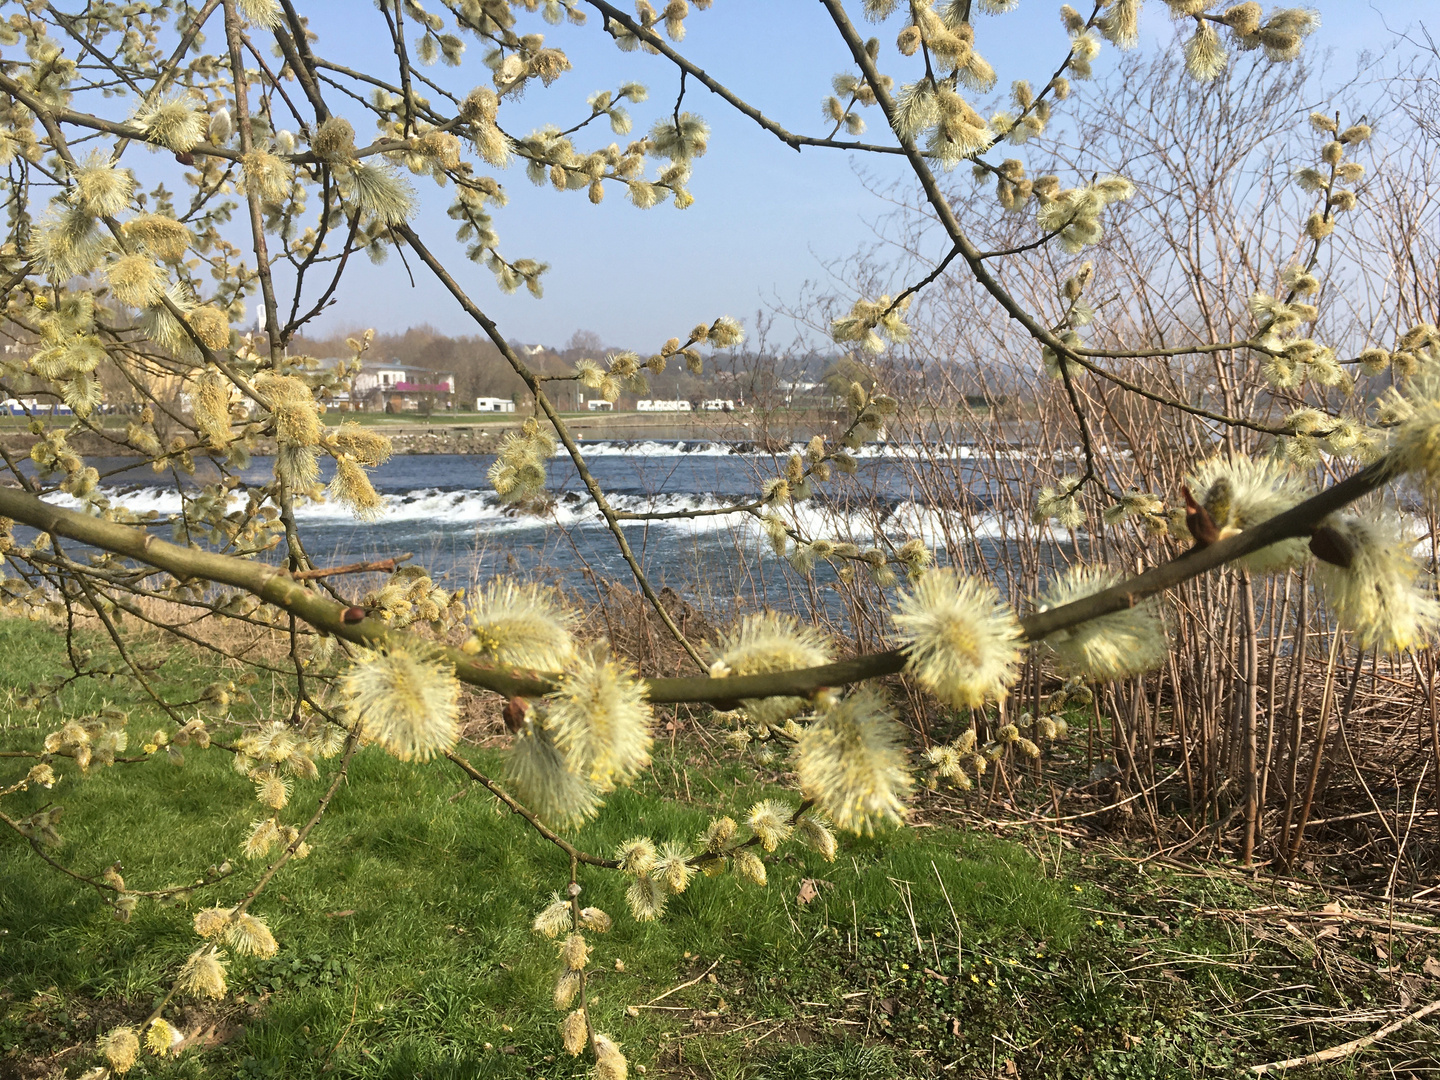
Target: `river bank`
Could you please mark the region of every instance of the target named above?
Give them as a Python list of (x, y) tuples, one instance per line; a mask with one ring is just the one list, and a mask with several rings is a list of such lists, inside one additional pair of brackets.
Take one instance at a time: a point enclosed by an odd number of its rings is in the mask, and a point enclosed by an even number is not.
[[(804, 431), (806, 435), (836, 427), (837, 422), (832, 415), (796, 411), (763, 417), (753, 414), (685, 414), (585, 413), (561, 414), (570, 432), (579, 444), (589, 441), (721, 441), (735, 443), (739, 450), (768, 449), (776, 452), (790, 445), (792, 432)], [(500, 416), (480, 414), (438, 415), (426, 418), (380, 414), (350, 414), (334, 412), (323, 417), (328, 427), (355, 420), (368, 429), (389, 436), (396, 455), (494, 454), (506, 434), (517, 431), (527, 417), (523, 414)], [(81, 431), (70, 434), (67, 442), (83, 456), (137, 457), (142, 456), (125, 443), (125, 418), (107, 417), (103, 433)], [(26, 455), (39, 438), (20, 425), (0, 433), (0, 444), (11, 454)], [(253, 450), (256, 455), (274, 454), (274, 439), (261, 439)]]

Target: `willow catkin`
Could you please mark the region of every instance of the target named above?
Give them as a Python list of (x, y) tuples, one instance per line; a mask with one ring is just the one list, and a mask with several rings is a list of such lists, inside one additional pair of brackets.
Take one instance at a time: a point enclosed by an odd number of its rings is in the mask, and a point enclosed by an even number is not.
[(927, 572), (911, 589), (900, 596), (894, 620), (898, 637), (908, 653), (907, 667), (925, 687), (953, 706), (979, 707), (989, 700), (1003, 700), (1017, 675), (1021, 653), (1019, 621), (992, 586), (976, 578), (963, 578), (949, 568)]

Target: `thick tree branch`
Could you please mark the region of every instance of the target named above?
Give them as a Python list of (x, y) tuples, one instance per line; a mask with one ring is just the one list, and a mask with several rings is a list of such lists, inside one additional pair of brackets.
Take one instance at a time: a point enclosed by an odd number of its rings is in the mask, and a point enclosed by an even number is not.
[[(346, 621), (356, 611), (310, 590), (277, 566), (168, 543), (142, 530), (59, 508), (15, 488), (0, 488), (0, 514), (23, 524), (144, 562), (184, 580), (201, 579), (241, 588), (326, 633), (369, 647), (414, 639), (374, 617)], [(1278, 541), (1308, 535), (1329, 515), (1386, 484), (1396, 475), (1391, 462), (1383, 459), (1272, 519), (1205, 548), (1193, 550), (1116, 586), (1067, 605), (1029, 615), (1021, 620), (1025, 639), (1031, 642), (1134, 604)], [(654, 703), (706, 702), (727, 704), (745, 699), (804, 694), (897, 673), (905, 669), (906, 655), (898, 648), (812, 668), (725, 678), (696, 677), (647, 679), (648, 698)], [(459, 649), (443, 649), (461, 681), (508, 696), (540, 697), (556, 688), (555, 680), (540, 673), (517, 672), (477, 666)]]

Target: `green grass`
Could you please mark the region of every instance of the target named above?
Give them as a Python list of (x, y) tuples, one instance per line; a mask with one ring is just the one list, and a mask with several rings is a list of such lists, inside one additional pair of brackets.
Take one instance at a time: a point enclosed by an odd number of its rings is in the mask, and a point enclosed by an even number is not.
[[(568, 877), (565, 857), (446, 763), (408, 766), (368, 749), (357, 755), (305, 861), (288, 866), (253, 909), (269, 921), (283, 947), (274, 961), (235, 961), (231, 974), (237, 1005), (209, 1012), (242, 1025), (239, 1035), (218, 1048), (149, 1070), (154, 1075), (317, 1076), (325, 1058), (344, 1076), (526, 1076), (542, 1066), (558, 1077), (581, 1071), (551, 1059), (559, 1049), (550, 997), (556, 964), (553, 947), (528, 929), (533, 914)], [(719, 979), (669, 1001), (702, 1003), (741, 985), (805, 970), (807, 993), (837, 996), (851, 987), (842, 970), (809, 965), (817, 949), (829, 954), (856, 934), (886, 933), (906, 880), (917, 912), (946, 911), (936, 872), (968, 924), (1003, 922), (1027, 938), (1069, 939), (1079, 920), (1064, 890), (1039, 878), (1034, 860), (1012, 845), (924, 829), (850, 843), (833, 866), (798, 848), (773, 860), (768, 888), (741, 885), (732, 877), (698, 878), (658, 924), (636, 924), (625, 911), (623, 879), (611, 871), (581, 871), (584, 900), (616, 915), (614, 931), (597, 938), (596, 1017), (644, 1063), (676, 1023), (666, 1010), (624, 1013), (716, 961)], [(11, 836), (0, 849), (0, 969), (5, 970), (8, 1014), (0, 1024), (0, 1054), (38, 1053), (93, 1038), (104, 1025), (144, 1018), (196, 941), (188, 923), (196, 906), (238, 900), (255, 874), (252, 867), (178, 905), (146, 902), (123, 924), (95, 892), (51, 870)], [(227, 752), (190, 753), (181, 769), (160, 760), (114, 766), (78, 780), (65, 762), (60, 785), (7, 798), (6, 811), (19, 818), (54, 800), (64, 804), (62, 862), (93, 875), (117, 860), (134, 888), (186, 883), (235, 854), (257, 810), (249, 783), (229, 768)], [(759, 797), (781, 793), (736, 761), (703, 769), (682, 749), (661, 752), (648, 782), (616, 793), (603, 815), (574, 838), (584, 849), (606, 853), (633, 834), (688, 839), (719, 809), (737, 814)], [(19, 660), (3, 676), (12, 697), (59, 659), (60, 638), (32, 623), (0, 622), (0, 651)], [(75, 714), (131, 692), (80, 682), (60, 694), (65, 713)], [(157, 673), (166, 689), (179, 690), (209, 673), (181, 654)], [(11, 712), (5, 748), (36, 747), (47, 725)], [(684, 768), (713, 796), (694, 805), (674, 797)], [(303, 818), (323, 787), (323, 779), (298, 786), (291, 814)], [(158, 719), (141, 705), (131, 718), (132, 751)], [(755, 1004), (784, 1017), (789, 995), (761, 988)], [(821, 896), (802, 909), (795, 902), (802, 878), (822, 879)], [(481, 768), (499, 769), (493, 754), (474, 752)]]
[[(908, 1076), (1161, 1077), (1240, 1076), (1240, 1066), (1309, 1049), (1276, 1025), (1242, 1024), (1234, 1004), (1277, 985), (1304, 984), (1279, 1000), (1350, 1009), (1388, 999), (1383, 978), (1330, 980), (1314, 959), (1213, 920), (1185, 916), (1184, 905), (1248, 907), (1258, 898), (1232, 879), (1189, 878), (1061, 851), (1060, 873), (1017, 844), (938, 826), (845, 840), (834, 864), (792, 845), (770, 860), (768, 887), (743, 886), (731, 876), (697, 878), (659, 923), (637, 924), (627, 914), (617, 873), (582, 869), (583, 900), (616, 916), (612, 933), (592, 936), (594, 1017), (650, 1075), (738, 1080)], [(316, 834), (311, 857), (286, 867), (256, 903), (282, 945), (274, 960), (235, 960), (226, 1003), (172, 1007), (166, 1014), (186, 1030), (214, 1027), (213, 1044), (168, 1062), (145, 1056), (130, 1077), (543, 1077), (549, 1080), (586, 1075), (585, 1065), (562, 1055), (550, 996), (556, 971), (554, 946), (530, 933), (532, 914), (569, 878), (566, 858), (445, 762), (407, 766), (372, 749), (361, 752)], [(191, 882), (230, 858), (240, 872), (178, 904), (144, 903), (123, 923), (94, 891), (48, 868), (11, 833), (0, 841), (0, 1077), (42, 1075), (42, 1062), (89, 1065), (97, 1033), (146, 1017), (197, 940), (189, 924), (197, 906), (237, 901), (259, 871), (236, 856), (256, 809), (250, 784), (215, 750), (191, 753), (181, 769), (156, 759), (75, 776), (67, 761), (56, 789), (7, 796), (2, 809), (19, 818), (54, 800), (65, 805), (59, 861), (90, 875), (118, 860), (129, 885), (144, 889)], [(654, 767), (573, 838), (585, 850), (607, 853), (631, 835), (688, 839), (716, 812), (740, 813), (758, 797), (781, 795), (776, 774), (679, 739), (658, 744)], [(0, 621), (0, 701), (9, 700), (0, 749), (33, 748), (61, 716), (52, 703), (39, 713), (16, 705), (60, 659), (64, 637), (39, 624)], [(73, 716), (109, 699), (131, 709), (131, 754), (160, 720), (133, 688), (79, 681), (58, 693), (60, 711)], [(141, 645), (159, 687), (186, 697), (217, 674), (190, 653)], [(288, 819), (304, 820), (325, 784), (325, 778), (297, 785)], [(712, 975), (658, 1003), (673, 1008), (626, 1010), (708, 970)], [(24, 772), (25, 759), (0, 759), (0, 788)], [(497, 755), (470, 747), (476, 765), (498, 773)], [(797, 903), (803, 880), (815, 881), (816, 898)], [(250, 691), (268, 707), (269, 687), (262, 679)], [(1314, 1076), (1352, 1076), (1352, 1062)], [(1420, 952), (1395, 961), (1418, 971)]]

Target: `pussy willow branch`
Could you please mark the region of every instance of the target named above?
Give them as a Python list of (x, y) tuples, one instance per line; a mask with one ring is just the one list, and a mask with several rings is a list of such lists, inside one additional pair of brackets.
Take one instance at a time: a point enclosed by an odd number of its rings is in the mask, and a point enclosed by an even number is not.
[[(0, 71), (0, 89), (20, 100), (43, 120), (47, 118), (58, 124), (66, 124), (119, 136), (127, 140), (156, 145), (139, 126), (111, 121), (91, 114), (60, 108), (49, 108), (14, 79)], [(413, 140), (383, 138), (352, 152), (353, 159), (360, 160), (381, 154), (400, 152), (413, 149)], [(243, 164), (242, 152), (200, 141), (189, 152), (196, 157), (207, 156)], [(324, 160), (309, 150), (290, 154), (276, 154), (278, 158), (294, 165), (321, 164)]]
[(601, 868), (614, 869), (620, 867), (618, 860), (599, 857), (581, 851), (543, 823), (536, 814), (525, 807), (501, 787), (464, 758), (452, 751), (447, 751), (445, 756), (455, 764), (473, 780), (486, 788), (515, 814), (521, 817), (545, 839), (559, 848), (574, 861)]
[(235, 873), (234, 869), (205, 880), (202, 884), (175, 886), (154, 890), (142, 890), (119, 887), (104, 880), (82, 874), (67, 867), (51, 856), (40, 841), (26, 834), (21, 823), (0, 811), (0, 824), (10, 828), (28, 842), (34, 853), (54, 869), (75, 880), (88, 885), (100, 892), (107, 892), (119, 895), (129, 895), (150, 899), (160, 899), (181, 895), (187, 895), (219, 883)]
[(798, 152), (805, 146), (821, 147), (887, 154), (902, 154), (903, 150), (897, 147), (797, 135), (763, 114), (671, 47), (660, 35), (642, 26), (622, 10), (603, 0), (584, 0), (612, 22), (626, 29), (734, 108)]
[[(276, 861), (267, 868), (257, 883), (241, 902), (232, 911), (232, 915), (238, 916), (244, 912), (281, 868), (291, 859), (298, 848), (320, 820), (347, 773), (349, 761), (358, 745), (358, 738), (352, 733), (346, 743), (345, 756), (329, 787), (322, 797), (313, 815)], [(139, 1026), (143, 1030), (160, 1017), (181, 987), (178, 975), (164, 996), (154, 1007), (149, 1015)]]
[(274, 863), (267, 867), (255, 884), (233, 911), (237, 915), (244, 912), (274, 877), (295, 855), (308, 836), (319, 823), (336, 793), (348, 774), (349, 763), (359, 745), (359, 737), (353, 732), (347, 737), (341, 761), (328, 787), (321, 797), (312, 815), (298, 833), (295, 839), (288, 844)]
[(310, 54), (302, 23), (289, 0), (282, 3), (289, 23), (298, 37), (298, 44), (283, 27), (277, 26), (273, 31), (277, 42), (290, 68), (299, 82), (316, 113), (317, 123), (322, 123), (329, 118), (329, 112), (317, 87), (313, 58)]
[[(345, 616), (350, 609), (307, 588), (277, 566), (168, 543), (141, 529), (117, 524), (54, 506), (15, 488), (0, 488), (0, 514), (28, 526), (144, 562), (183, 580), (201, 579), (241, 588), (321, 631), (356, 644), (372, 647), (415, 639), (373, 617), (347, 623)], [(1394, 466), (1384, 458), (1270, 520), (1202, 549), (1195, 549), (1116, 586), (1069, 604), (1026, 616), (1021, 621), (1025, 639), (1031, 642), (1124, 608), (1284, 539), (1308, 536), (1330, 514), (1383, 486), (1397, 475)], [(649, 700), (654, 703), (729, 703), (744, 699), (797, 695), (899, 673), (908, 660), (903, 650), (894, 649), (817, 667), (746, 676), (654, 678), (646, 680)], [(462, 682), (509, 696), (540, 697), (559, 685), (553, 676), (479, 666), (458, 649), (441, 648)]]
[[(912, 137), (901, 137), (902, 148), (917, 179), (940, 224), (969, 267), (974, 278), (1033, 339), (1051, 349), (1063, 360), (1069, 358), (1093, 373), (1116, 383), (1126, 389), (1173, 408), (1230, 425), (1277, 435), (1290, 433), (1285, 429), (1267, 426), (1238, 417), (1225, 416), (1150, 392), (1101, 368), (1077, 353), (1027, 311), (993, 275), (985, 263), (982, 252), (976, 248), (964, 230), (922, 152), (917, 149)], [(896, 106), (863, 42), (839, 0), (821, 0), (875, 94), (877, 102), (893, 130), (895, 125)]]
[(95, 58), (101, 66), (105, 67), (138, 96), (143, 96), (143, 93), (131, 76), (115, 65), (114, 61), (98, 49), (73, 26), (76, 18), (60, 11), (50, 4), (42, 1), (41, 7), (50, 14), (65, 31), (83, 50)]
[(633, 552), (605, 493), (591, 472), (581, 449), (528, 366), (524, 364), (493, 321), (485, 315), (408, 225), (403, 223), (392, 227), (414, 250), (467, 314), (481, 326), (487, 336), (529, 388), (559, 437), (614, 538), (621, 553), (643, 593), (672, 635), (702, 670), (707, 666), (698, 650), (685, 636), (659, 599)]
[[(762, 841), (758, 833), (752, 835), (745, 840), (721, 851), (705, 851), (691, 857), (686, 861), (692, 866), (701, 867), (718, 859), (731, 858), (737, 851), (760, 845)], [(788, 821), (788, 826), (793, 829), (804, 814), (814, 806), (814, 800), (806, 797), (795, 809)]]
[[(266, 333), (272, 365), (278, 365), (282, 355), (282, 330), (265, 235), (264, 214), (256, 183), (246, 182), (246, 198), (251, 228), (251, 241), (261, 288), (266, 321)], [(235, 114), (242, 155), (249, 155), (253, 148), (252, 130), (249, 102), (249, 91), (241, 43), (242, 32), (235, 0), (224, 0), (224, 25), (229, 51), (235, 103)]]
[[(177, 72), (186, 52), (193, 46), (196, 37), (215, 10), (220, 6), (221, 0), (207, 0), (206, 4), (195, 15), (166, 63), (162, 65), (151, 89), (142, 99), (141, 106), (147, 108), (164, 93)], [(117, 145), (113, 153), (113, 159), (118, 162), (131, 140), (127, 137)]]

